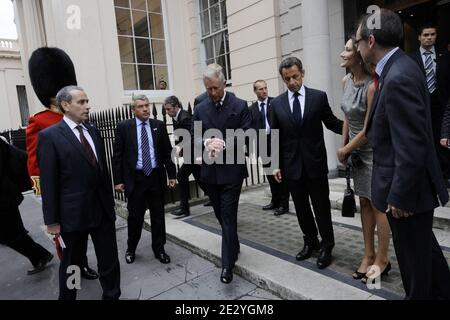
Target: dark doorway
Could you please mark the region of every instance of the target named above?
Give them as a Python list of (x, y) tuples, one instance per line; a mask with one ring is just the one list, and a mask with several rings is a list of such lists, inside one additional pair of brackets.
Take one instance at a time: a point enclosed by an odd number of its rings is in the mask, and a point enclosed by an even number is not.
[(346, 39), (351, 34), (355, 32), (355, 27), (360, 16), (367, 12), (367, 8), (371, 5), (375, 5), (395, 11), (400, 15), (404, 24), (405, 36), (402, 48), (407, 52), (411, 52), (417, 49), (419, 45), (418, 40), (418, 32), (421, 25), (428, 23), (432, 23), (436, 25), (438, 29), (438, 37), (436, 46), (439, 48), (446, 48), (450, 43), (450, 0), (344, 0), (344, 20)]

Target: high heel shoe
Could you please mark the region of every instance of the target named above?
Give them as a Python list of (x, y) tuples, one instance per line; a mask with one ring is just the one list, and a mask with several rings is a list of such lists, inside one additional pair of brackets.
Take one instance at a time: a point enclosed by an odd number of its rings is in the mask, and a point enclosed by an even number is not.
[[(367, 284), (368, 278), (370, 277), (373, 282), (376, 278), (376, 277), (367, 276), (367, 274), (371, 273), (370, 267), (369, 270), (361, 279), (361, 282), (365, 284)], [(389, 272), (391, 269), (391, 264), (389, 261), (388, 263), (384, 269), (381, 273), (380, 276), (387, 276)]]
[(359, 272), (357, 268), (352, 275), (353, 279), (358, 280), (359, 280), (366, 276), (366, 273), (360, 272)]

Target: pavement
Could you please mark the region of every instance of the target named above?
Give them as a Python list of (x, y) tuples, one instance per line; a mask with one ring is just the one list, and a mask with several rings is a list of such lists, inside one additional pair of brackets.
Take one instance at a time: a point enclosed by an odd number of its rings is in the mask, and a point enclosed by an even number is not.
[[(116, 224), (118, 247), (121, 266), (121, 284), (122, 294), (121, 299), (126, 300), (279, 300), (280, 298), (267, 290), (263, 289), (240, 276), (236, 275), (231, 285), (222, 284), (219, 279), (221, 269), (206, 259), (199, 256), (169, 240), (164, 248), (171, 258), (171, 263), (166, 265), (155, 259), (152, 253), (150, 232), (143, 232), (134, 263), (129, 265), (124, 262), (127, 236), (126, 220), (118, 216)], [(59, 262), (56, 255), (43, 272), (30, 276), (26, 275), (26, 271), (32, 266), (26, 258), (7, 247), (0, 245), (0, 300), (55, 300), (58, 296), (58, 276)], [(20, 208), (21, 213), (24, 224), (32, 238), (47, 249), (54, 253), (53, 243), (44, 231), (41, 204), (32, 194), (27, 194)], [(98, 280), (82, 280), (81, 289), (78, 294), (78, 300), (97, 300), (101, 298), (101, 288)], [(94, 249), (89, 240), (88, 253), (89, 265), (95, 269), (97, 264)]]
[[(270, 201), (270, 190), (267, 184), (256, 186), (244, 187), (240, 199), (238, 218), (238, 230), (241, 251), (235, 269), (235, 278), (231, 284), (226, 285), (219, 282), (220, 268), (221, 232), (211, 207), (203, 207), (204, 198), (196, 199), (191, 202), (191, 216), (180, 219), (169, 214), (178, 207), (173, 204), (166, 205), (166, 224), (167, 238), (166, 251), (173, 261), (168, 265), (163, 265), (151, 255), (151, 233), (144, 232), (136, 254), (136, 261), (130, 265), (125, 264), (123, 257), (125, 252), (127, 232), (126, 225), (127, 210), (125, 202), (117, 201), (117, 234), (122, 280), (122, 299), (191, 300), (278, 300), (398, 300), (403, 299), (404, 292), (391, 239), (389, 253), (392, 269), (388, 276), (382, 278), (378, 286), (370, 287), (351, 277), (363, 254), (363, 240), (359, 212), (352, 218), (342, 217), (340, 211), (346, 179), (330, 179), (330, 196), (336, 245), (333, 251), (333, 262), (327, 269), (319, 270), (315, 264), (317, 256), (301, 262), (295, 260), (295, 256), (304, 244), (292, 201), (290, 201), (290, 213), (277, 217), (270, 211), (264, 211), (260, 208)], [(25, 276), (30, 262), (7, 247), (0, 246), (0, 264), (4, 271), (0, 275), (0, 299), (57, 299), (57, 262), (56, 257), (45, 272), (32, 276)], [(43, 231), (40, 202), (30, 193), (21, 206), (22, 217), (33, 238), (48, 249), (53, 250), (51, 242)], [(450, 263), (450, 206), (436, 209), (434, 223), (434, 232), (448, 262)], [(83, 280), (78, 299), (99, 299), (102, 294), (98, 281)], [(87, 252), (91, 267), (97, 264), (91, 243)], [(147, 213), (144, 229), (150, 231), (150, 221)]]
[[(389, 249), (389, 258), (393, 268), (388, 276), (382, 278), (379, 285), (370, 287), (351, 277), (352, 272), (357, 268), (363, 255), (363, 241), (360, 216), (358, 212), (353, 219), (342, 217), (340, 211), (346, 179), (330, 179), (330, 196), (336, 245), (333, 251), (334, 260), (328, 268), (320, 271), (315, 264), (317, 256), (301, 262), (295, 261), (295, 255), (302, 249), (303, 241), (292, 201), (290, 201), (290, 214), (275, 217), (272, 212), (260, 210), (262, 206), (270, 202), (270, 190), (267, 184), (244, 188), (240, 198), (238, 218), (238, 230), (241, 246), (241, 252), (235, 268), (235, 272), (254, 284), (275, 294), (283, 299), (358, 300), (401, 300), (405, 296), (392, 242)], [(191, 207), (191, 216), (182, 219), (166, 214), (167, 235), (169, 239), (219, 266), (220, 262), (221, 234), (220, 227), (211, 208), (198, 204)], [(448, 262), (450, 263), (450, 207), (436, 209), (434, 224), (434, 232)], [(122, 203), (116, 212), (125, 218), (127, 213)], [(176, 207), (172, 206), (165, 209), (169, 211)], [(146, 222), (147, 229), (150, 222), (147, 217)]]

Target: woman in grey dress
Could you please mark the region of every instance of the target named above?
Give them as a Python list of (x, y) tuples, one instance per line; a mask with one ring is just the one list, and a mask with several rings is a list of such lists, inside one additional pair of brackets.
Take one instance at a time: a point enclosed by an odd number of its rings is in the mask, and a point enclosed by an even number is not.
[[(337, 154), (339, 161), (346, 165), (351, 153), (354, 161), (351, 161), (355, 192), (360, 198), (361, 216), (365, 250), (361, 263), (352, 275), (354, 279), (359, 279), (363, 282), (367, 282), (368, 278), (372, 279), (380, 274), (386, 276), (391, 267), (388, 258), (388, 250), (390, 235), (390, 230), (386, 215), (378, 211), (371, 202), (372, 154), (372, 150), (365, 136), (366, 125), (374, 93), (376, 88), (371, 76), (356, 48), (354, 36), (347, 41), (344, 51), (340, 55), (342, 59), (341, 67), (347, 68), (351, 71), (343, 78), (343, 94), (341, 107), (345, 115), (342, 147), (338, 149)], [(377, 227), (378, 241), (378, 249), (375, 253), (375, 243), (374, 239), (375, 227)]]

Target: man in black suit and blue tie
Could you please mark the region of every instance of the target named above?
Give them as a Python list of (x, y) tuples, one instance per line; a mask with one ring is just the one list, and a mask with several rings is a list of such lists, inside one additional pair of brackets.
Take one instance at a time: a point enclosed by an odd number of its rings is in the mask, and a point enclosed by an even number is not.
[[(239, 253), (239, 241), (237, 231), (237, 214), (240, 194), (243, 181), (248, 175), (244, 158), (243, 163), (239, 163), (236, 158), (230, 160), (228, 156), (234, 151), (234, 155), (245, 148), (245, 138), (227, 136), (227, 129), (235, 130), (239, 129), (248, 130), (252, 124), (247, 102), (225, 92), (226, 82), (223, 72), (217, 69), (207, 68), (203, 76), (204, 84), (209, 97), (197, 105), (193, 117), (192, 133), (197, 147), (206, 149), (201, 167), (200, 179), (205, 184), (214, 209), (215, 214), (222, 228), (222, 271), (220, 279), (222, 283), (230, 283), (233, 278), (233, 269)], [(216, 130), (217, 136), (213, 137), (202, 137), (206, 130)], [(201, 125), (201, 136), (195, 136), (195, 129), (197, 125)], [(214, 161), (220, 158), (224, 161)]]
[(160, 262), (166, 264), (170, 262), (170, 257), (166, 254), (164, 247), (166, 240), (164, 201), (165, 192), (168, 184), (170, 188), (174, 188), (176, 184), (176, 168), (171, 158), (172, 148), (165, 125), (162, 121), (150, 119), (150, 107), (148, 99), (145, 95), (134, 95), (132, 108), (135, 118), (123, 121), (117, 125), (114, 147), (113, 159), (112, 159), (115, 190), (119, 192), (124, 192), (128, 199), (128, 239), (125, 260), (129, 265), (135, 261), (135, 252), (141, 236), (145, 212), (149, 207), (150, 215), (153, 253)]
[[(403, 36), (403, 25), (399, 16), (390, 10), (382, 9), (377, 13), (381, 25), (377, 27), (370, 25), (370, 16), (363, 17), (358, 28), (355, 42), (364, 61), (375, 65), (379, 85), (374, 95), (372, 107), (367, 124), (367, 136), (373, 148), (372, 202), (380, 212), (386, 212), (392, 232), (394, 246), (406, 295), (404, 299), (450, 299), (450, 271), (446, 260), (432, 230), (434, 208), (439, 207), (439, 199), (443, 206), (449, 198), (440, 169), (434, 145), (432, 128), (429, 90), (424, 73), (415, 62), (400, 49)], [(383, 274), (383, 270), (379, 270), (378, 275)]]
[[(326, 93), (318, 90), (308, 88), (303, 85), (304, 71), (302, 63), (298, 58), (290, 57), (282, 61), (278, 70), (289, 90), (272, 100), (272, 129), (279, 129), (280, 139), (279, 149), (280, 169), (274, 171), (275, 178), (286, 183), (293, 200), (298, 220), (304, 236), (304, 247), (296, 256), (296, 260), (304, 260), (310, 258), (314, 250), (320, 250), (316, 263), (319, 269), (326, 268), (332, 261), (332, 250), (335, 243), (331, 215), (331, 207), (329, 197), (329, 193), (327, 155), (323, 135), (323, 128), (322, 123), (330, 130), (338, 134), (342, 134), (343, 122), (334, 116), (329, 105)], [(311, 198), (314, 214), (311, 209), (309, 198)], [(319, 231), (321, 238), (321, 244), (317, 237)]]
[(98, 263), (98, 270), (100, 282), (103, 290), (103, 299), (118, 299), (121, 293), (120, 286), (120, 267), (118, 259), (115, 224), (116, 217), (114, 208), (115, 204), (107, 167), (103, 141), (97, 129), (87, 123), (90, 108), (87, 96), (81, 87), (74, 86), (67, 86), (60, 90), (56, 97), (57, 102), (64, 114), (63, 120), (39, 133), (37, 155), (41, 175), (40, 176), (44, 221), (50, 234), (62, 237), (65, 247), (63, 251), (59, 272), (59, 299), (66, 300), (76, 300), (77, 289), (68, 287), (68, 278), (71, 274), (69, 267), (79, 266), (85, 254), (85, 240), (90, 233), (94, 245)]

